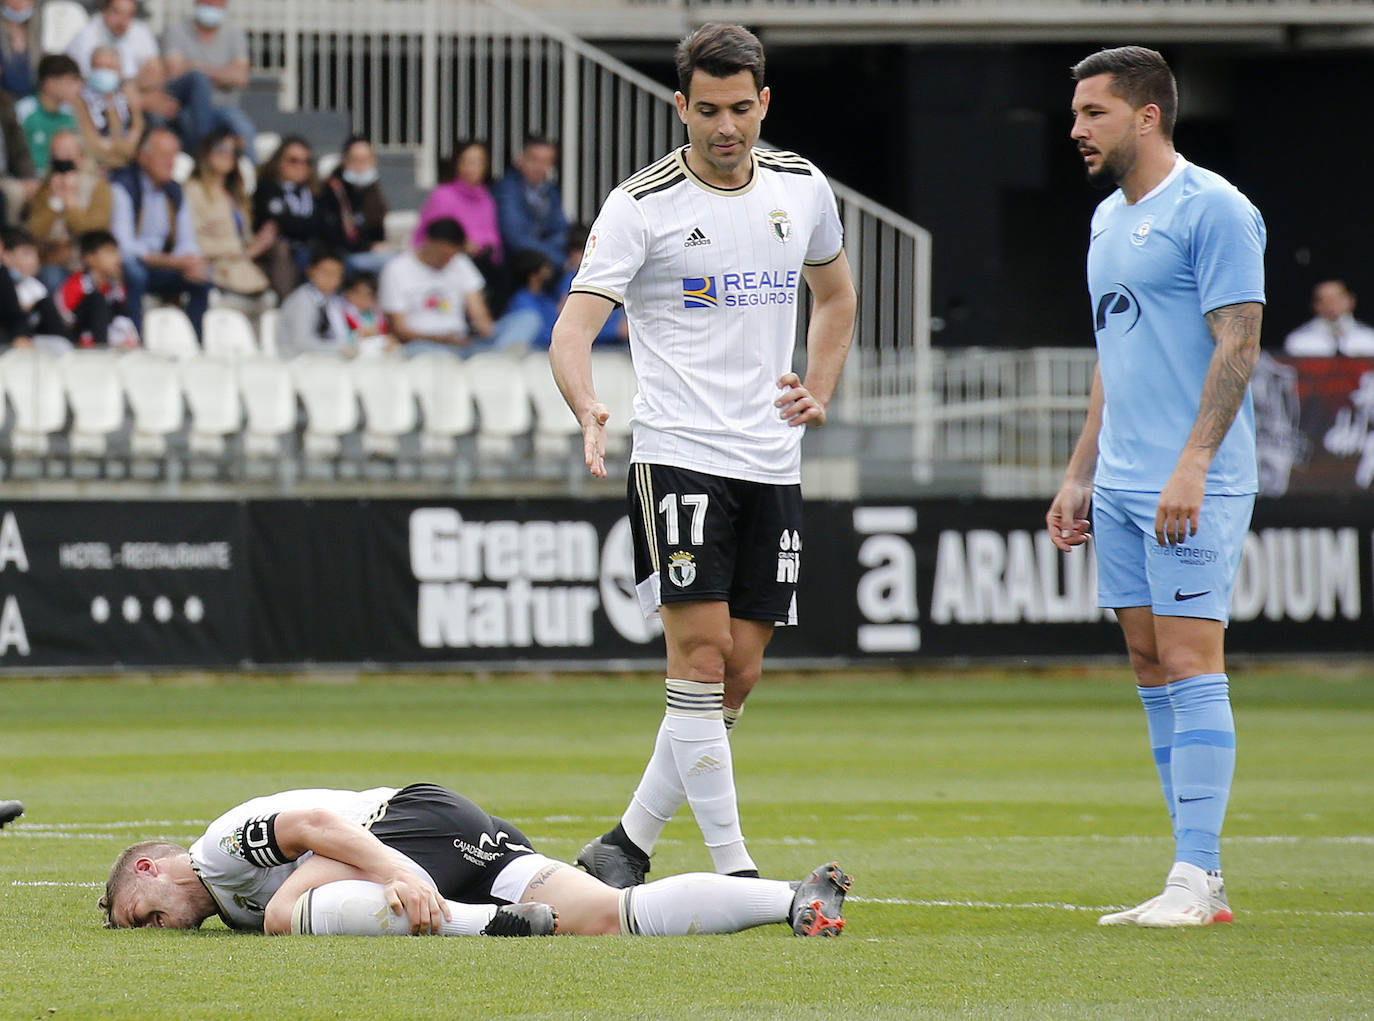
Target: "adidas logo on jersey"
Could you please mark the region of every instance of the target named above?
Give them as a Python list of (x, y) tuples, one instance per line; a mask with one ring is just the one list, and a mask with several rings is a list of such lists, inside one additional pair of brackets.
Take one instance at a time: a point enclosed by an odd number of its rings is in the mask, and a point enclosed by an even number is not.
[(687, 237), (683, 247), (692, 247), (712, 244), (711, 240), (704, 234), (700, 227), (696, 227)]
[(696, 776), (720, 770), (723, 764), (717, 759), (709, 755), (702, 755), (688, 770), (686, 776)]

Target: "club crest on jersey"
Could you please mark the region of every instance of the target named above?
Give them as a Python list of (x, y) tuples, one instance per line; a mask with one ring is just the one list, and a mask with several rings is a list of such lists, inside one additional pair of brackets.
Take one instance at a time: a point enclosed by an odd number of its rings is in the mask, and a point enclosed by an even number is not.
[(785, 210), (778, 209), (769, 212), (769, 221), (773, 234), (779, 242), (786, 243), (792, 237), (792, 225), (789, 215)]
[(690, 586), (697, 576), (697, 570), (693, 555), (686, 551), (676, 551), (670, 555), (668, 562), (668, 575), (673, 584), (680, 588), (684, 588)]
[(1137, 226), (1130, 236), (1132, 244), (1138, 247), (1144, 245), (1148, 239), (1152, 228), (1152, 221), (1156, 217), (1152, 214), (1146, 216)]
[(706, 277), (682, 278), (684, 308), (717, 308), (719, 303), (717, 292), (716, 277)]

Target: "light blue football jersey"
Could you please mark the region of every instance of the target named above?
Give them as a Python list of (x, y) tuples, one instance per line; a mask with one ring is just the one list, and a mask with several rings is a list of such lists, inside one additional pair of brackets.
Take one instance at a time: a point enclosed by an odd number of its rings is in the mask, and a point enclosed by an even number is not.
[[(1105, 489), (1160, 492), (1171, 475), (1198, 415), (1202, 386), (1215, 347), (1204, 314), (1230, 304), (1265, 301), (1263, 261), (1266, 231), (1261, 214), (1238, 189), (1218, 175), (1179, 158), (1168, 177), (1133, 206), (1118, 188), (1098, 206), (1092, 219), (1087, 273), (1105, 402), (1095, 482)], [(1248, 392), (1233, 424), (1210, 465), (1205, 492), (1236, 495), (1253, 494), (1258, 489), (1253, 405)]]

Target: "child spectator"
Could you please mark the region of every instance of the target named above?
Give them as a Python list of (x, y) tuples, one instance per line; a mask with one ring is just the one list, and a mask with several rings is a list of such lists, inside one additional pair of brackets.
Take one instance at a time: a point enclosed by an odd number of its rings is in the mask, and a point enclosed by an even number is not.
[(550, 290), (554, 277), (554, 266), (541, 252), (528, 248), (515, 254), (510, 261), (510, 271), (517, 288), (508, 305), (508, 315), (528, 309), (540, 318), (540, 327), (530, 341), (530, 348), (547, 350), (551, 342), (551, 333), (559, 311), (559, 302)]
[[(570, 228), (566, 255), (561, 276), (555, 288), (556, 297), (560, 311), (563, 303), (570, 291), (573, 279), (580, 268), (591, 229), (584, 225), (580, 224)], [(628, 346), (629, 334), (628, 323), (623, 305), (614, 308), (594, 340), (594, 344)]]
[(0, 237), (4, 250), (0, 258), (13, 284), (23, 319), (25, 333), (30, 336), (62, 337), (66, 335), (65, 325), (46, 288), (37, 277), (40, 265), (38, 250), (34, 239), (26, 230), (16, 227), (7, 227), (0, 231)]
[(122, 262), (120, 250), (115, 238), (109, 231), (97, 230), (82, 234), (78, 243), (83, 270), (70, 277), (58, 294), (58, 308), (69, 324), (68, 331), (76, 345), (83, 348), (99, 347), (130, 348), (140, 345), (139, 335), (130, 316), (122, 280)]
[(305, 282), (291, 293), (281, 307), (277, 343), (280, 356), (287, 359), (306, 352), (325, 352), (353, 355), (352, 330), (348, 321), (344, 300), (339, 293), (345, 270), (343, 257), (334, 250), (318, 247), (310, 253)]
[(356, 274), (349, 280), (342, 293), (345, 307), (345, 314), (350, 327), (352, 343), (362, 353), (379, 353), (391, 347), (394, 342), (388, 335), (389, 327), (386, 318), (377, 306), (378, 277), (374, 274), (365, 272)]

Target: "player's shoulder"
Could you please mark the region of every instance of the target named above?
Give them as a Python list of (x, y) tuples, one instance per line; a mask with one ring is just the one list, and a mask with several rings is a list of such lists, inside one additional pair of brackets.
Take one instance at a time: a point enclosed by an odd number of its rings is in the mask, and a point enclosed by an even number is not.
[(782, 174), (790, 174), (811, 177), (821, 177), (820, 172), (808, 159), (794, 152), (778, 149), (755, 148), (754, 153), (757, 164), (760, 169)]
[(1180, 177), (1179, 200), (1196, 212), (1214, 209), (1229, 212), (1259, 212), (1240, 189), (1219, 173), (1190, 163), (1184, 169)]
[(686, 181), (686, 170), (681, 158), (681, 150), (674, 150), (633, 174), (619, 185), (615, 189), (638, 203), (649, 196), (672, 188)]

